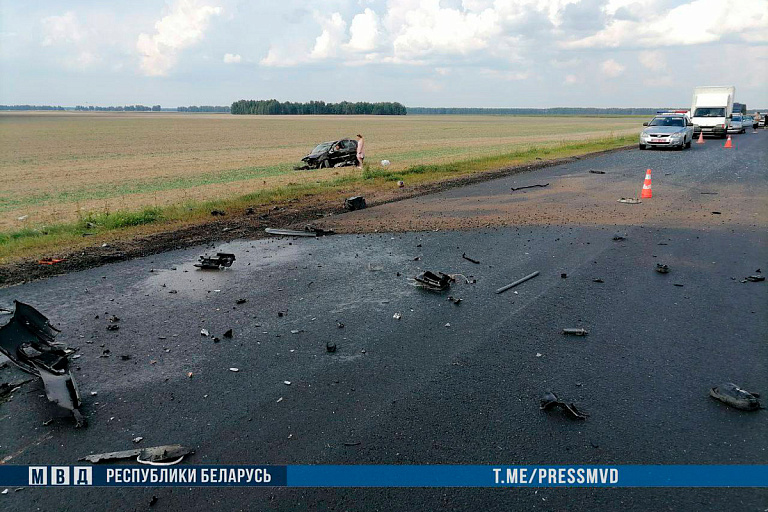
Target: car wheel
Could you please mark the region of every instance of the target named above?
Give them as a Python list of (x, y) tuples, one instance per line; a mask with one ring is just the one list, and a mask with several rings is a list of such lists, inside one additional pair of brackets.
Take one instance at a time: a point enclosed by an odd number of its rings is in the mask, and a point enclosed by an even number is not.
[(319, 168), (328, 168), (331, 166), (330, 163), (329, 159), (325, 159), (320, 163)]
[(686, 148), (691, 148), (692, 143), (692, 139), (688, 141), (685, 145)]
[(639, 144), (639, 148), (640, 150), (644, 150), (648, 147), (644, 144)]

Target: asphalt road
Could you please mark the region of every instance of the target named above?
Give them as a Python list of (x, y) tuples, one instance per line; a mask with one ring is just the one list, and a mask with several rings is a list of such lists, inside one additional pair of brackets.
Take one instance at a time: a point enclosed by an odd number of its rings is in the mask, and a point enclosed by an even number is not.
[[(67, 417), (42, 425), (58, 412), (44, 400), (40, 383), (27, 384), (0, 408), (0, 460), (8, 464), (72, 464), (85, 454), (134, 448), (132, 438), (143, 436), (140, 446), (179, 443), (196, 448), (188, 463), (357, 464), (768, 464), (768, 424), (765, 410), (749, 413), (732, 409), (708, 397), (709, 388), (727, 380), (768, 395), (768, 283), (740, 283), (759, 268), (768, 273), (767, 203), (768, 132), (733, 137), (737, 149), (726, 150), (714, 139), (686, 151), (624, 151), (327, 219), (351, 230), (413, 227), (428, 230), (234, 242), (214, 247), (238, 255), (232, 269), (219, 272), (197, 271), (192, 265), (208, 247), (172, 252), (0, 290), (0, 306), (17, 299), (35, 306), (63, 331), (59, 338), (82, 355), (73, 362), (90, 426), (75, 430)], [(156, 495), (156, 510), (766, 510), (768, 497), (766, 489), (92, 489), (26, 489), (0, 496), (3, 510), (145, 510)], [(444, 295), (412, 287), (408, 278), (426, 269), (465, 274), (477, 283), (457, 283)], [(539, 397), (549, 389), (591, 414), (584, 423), (539, 410)], [(617, 203), (617, 192), (638, 195), (647, 166), (654, 169), (654, 198), (635, 206)], [(540, 276), (498, 296), (494, 290), (538, 269)], [(25, 376), (7, 366), (0, 370), (0, 383)], [(510, 192), (510, 188), (549, 181), (546, 189)], [(562, 336), (566, 327), (586, 327), (587, 337)], [(106, 331), (111, 314), (120, 317), (119, 331)], [(658, 262), (672, 267), (666, 276), (653, 271)], [(200, 334), (201, 328), (222, 339), (218, 344)], [(339, 346), (333, 355), (324, 350), (330, 340)], [(447, 301), (448, 294), (464, 299), (459, 306)], [(463, 252), (482, 263), (476, 265), (462, 258)], [(611, 239), (618, 230), (627, 240)], [(234, 338), (221, 337), (231, 327)]]

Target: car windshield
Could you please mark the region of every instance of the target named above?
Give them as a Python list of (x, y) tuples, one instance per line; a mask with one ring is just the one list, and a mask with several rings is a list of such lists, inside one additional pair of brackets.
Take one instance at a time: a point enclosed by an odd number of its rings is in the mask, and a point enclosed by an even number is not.
[(740, 116), (733, 116), (733, 120), (736, 121), (741, 121), (742, 119), (742, 117)]
[(318, 145), (312, 150), (311, 154), (320, 153), (324, 152), (330, 148), (333, 143), (331, 142), (325, 142)]
[(725, 117), (725, 108), (697, 108), (694, 114), (694, 117)]
[(666, 126), (681, 127), (685, 125), (683, 119), (679, 117), (657, 117), (652, 120), (649, 124), (649, 126)]

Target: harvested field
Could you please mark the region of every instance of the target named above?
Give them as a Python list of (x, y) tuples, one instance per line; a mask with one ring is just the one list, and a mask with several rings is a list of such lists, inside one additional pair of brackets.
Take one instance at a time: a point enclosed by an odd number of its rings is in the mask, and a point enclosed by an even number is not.
[(318, 171), (292, 171), (293, 166), (318, 142), (363, 133), (367, 140), (367, 160), (373, 164), (384, 158), (391, 160), (394, 172), (412, 165), (440, 163), (498, 155), (525, 148), (555, 146), (563, 142), (634, 134), (638, 129), (641, 119), (624, 117), (608, 118), (477, 116), (236, 116), (222, 114), (126, 113), (1, 113), (0, 118), (0, 231), (17, 230), (29, 225), (75, 220), (89, 212), (108, 212), (232, 197), (291, 184), (311, 184), (361, 172), (351, 167)]

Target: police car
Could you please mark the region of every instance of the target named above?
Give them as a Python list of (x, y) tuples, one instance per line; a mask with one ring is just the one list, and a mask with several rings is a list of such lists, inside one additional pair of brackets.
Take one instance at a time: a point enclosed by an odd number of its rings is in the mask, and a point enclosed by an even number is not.
[(643, 123), (644, 129), (640, 135), (639, 148), (642, 150), (652, 147), (670, 147), (682, 150), (691, 146), (693, 135), (694, 126), (689, 117), (687, 111), (680, 110), (678, 111), (659, 111), (655, 117), (649, 122)]

